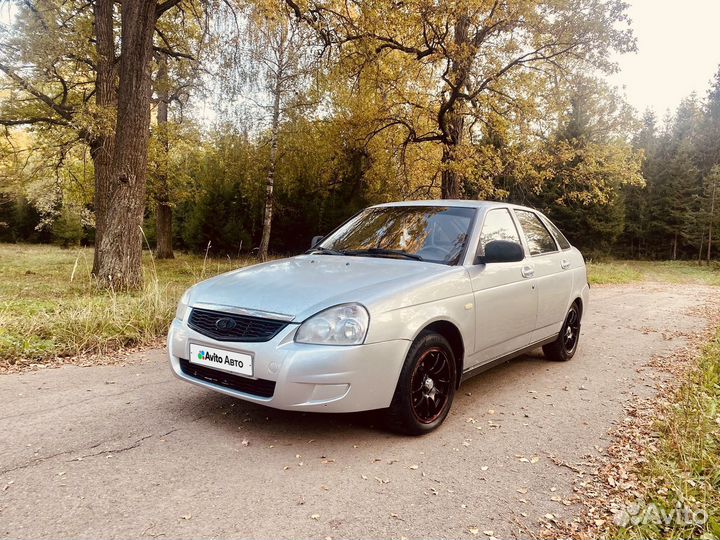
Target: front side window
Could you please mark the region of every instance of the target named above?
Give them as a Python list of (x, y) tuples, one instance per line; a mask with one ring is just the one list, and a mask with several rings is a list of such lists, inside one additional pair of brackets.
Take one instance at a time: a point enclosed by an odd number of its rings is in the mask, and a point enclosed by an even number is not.
[(533, 212), (521, 210), (515, 210), (516, 215), (520, 223), (528, 243), (529, 250), (531, 255), (539, 255), (557, 251), (557, 246), (553, 237), (537, 215)]
[(476, 255), (481, 257), (485, 255), (485, 247), (490, 241), (499, 240), (510, 241), (521, 244), (520, 238), (515, 224), (508, 209), (495, 209), (487, 212), (480, 234), (480, 239)]
[(408, 258), (451, 265), (456, 264), (464, 250), (476, 212), (475, 208), (436, 206), (392, 206), (366, 209), (333, 233), (312, 250), (320, 253), (359, 256), (395, 257)]

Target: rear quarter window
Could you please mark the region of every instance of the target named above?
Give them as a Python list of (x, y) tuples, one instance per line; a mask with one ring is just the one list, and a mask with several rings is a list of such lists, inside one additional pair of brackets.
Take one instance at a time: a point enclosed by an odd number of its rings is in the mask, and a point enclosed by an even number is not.
[(520, 223), (526, 238), (531, 255), (540, 255), (558, 251), (557, 245), (554, 238), (540, 219), (534, 212), (522, 210), (515, 210), (516, 215)]
[(548, 219), (544, 218), (545, 223), (557, 241), (559, 246), (563, 250), (570, 249), (572, 246), (564, 235), (557, 226)]

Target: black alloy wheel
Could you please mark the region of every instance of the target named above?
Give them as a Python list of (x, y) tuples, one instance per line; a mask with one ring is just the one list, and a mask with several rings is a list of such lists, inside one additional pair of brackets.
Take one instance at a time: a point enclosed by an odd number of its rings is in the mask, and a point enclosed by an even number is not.
[(566, 361), (572, 358), (577, 350), (580, 336), (581, 324), (581, 309), (576, 301), (570, 308), (560, 332), (556, 340), (548, 345), (543, 346), (543, 351), (547, 359), (555, 361)]
[(457, 383), (457, 373), (456, 360), (451, 346), (443, 336), (434, 332), (427, 332), (420, 335), (410, 347), (398, 381), (391, 405), (387, 412), (388, 426), (395, 431), (412, 435), (419, 435), (430, 432), (442, 424), (449, 412), (454, 396)]

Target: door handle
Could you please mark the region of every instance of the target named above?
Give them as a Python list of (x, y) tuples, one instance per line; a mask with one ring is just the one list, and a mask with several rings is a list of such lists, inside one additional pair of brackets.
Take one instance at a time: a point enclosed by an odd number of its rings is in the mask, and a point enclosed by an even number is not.
[(561, 262), (561, 268), (564, 270), (570, 267), (570, 261), (566, 260), (568, 259), (563, 259)]
[(531, 266), (525, 266), (521, 268), (521, 273), (524, 278), (529, 278), (533, 277), (535, 272), (533, 267)]

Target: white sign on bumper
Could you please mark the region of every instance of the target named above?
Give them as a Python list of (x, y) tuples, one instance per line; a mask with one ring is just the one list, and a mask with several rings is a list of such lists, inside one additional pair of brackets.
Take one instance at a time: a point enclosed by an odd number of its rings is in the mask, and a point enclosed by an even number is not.
[(191, 363), (234, 374), (251, 377), (253, 376), (253, 357), (247, 354), (190, 343), (190, 361)]

